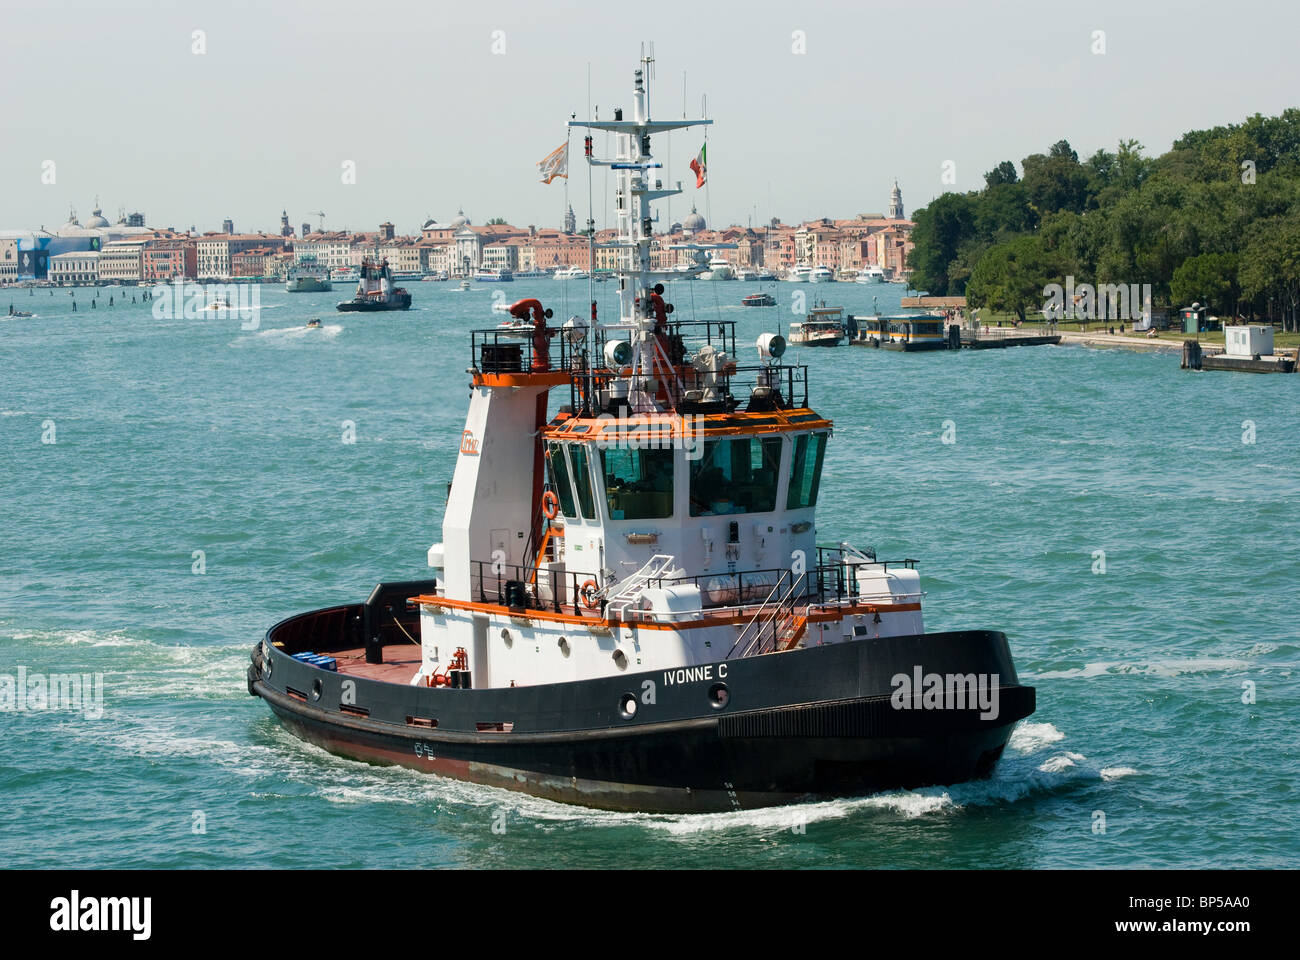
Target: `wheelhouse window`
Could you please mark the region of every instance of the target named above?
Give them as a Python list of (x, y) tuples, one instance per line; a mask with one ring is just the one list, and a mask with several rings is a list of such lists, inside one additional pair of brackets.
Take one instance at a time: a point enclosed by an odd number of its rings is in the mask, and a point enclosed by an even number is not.
[(600, 451), (609, 515), (612, 520), (629, 520), (667, 518), (673, 516), (673, 469), (674, 451), (670, 449), (632, 449), (611, 448)]
[(572, 444), (569, 451), (572, 461), (575, 489), (582, 518), (586, 520), (598, 520), (595, 509), (587, 451), (584, 445)]
[(815, 506), (821, 474), (827, 433), (818, 433), (798, 435), (793, 445), (787, 502), (787, 510)]
[(578, 518), (573, 492), (570, 483), (569, 470), (562, 444), (553, 442), (548, 445), (547, 458), (552, 484), (557, 494), (562, 514), (567, 518), (574, 519)]
[(690, 513), (692, 517), (716, 515), (771, 512), (775, 510), (781, 452), (781, 439), (776, 437), (705, 440), (702, 457), (690, 463)]

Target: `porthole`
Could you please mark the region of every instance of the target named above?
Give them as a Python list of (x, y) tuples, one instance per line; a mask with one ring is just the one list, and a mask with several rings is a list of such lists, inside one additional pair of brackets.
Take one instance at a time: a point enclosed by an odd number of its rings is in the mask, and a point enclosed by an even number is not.
[(638, 702), (635, 696), (631, 693), (625, 693), (620, 700), (620, 715), (625, 719), (630, 719), (634, 717), (637, 711), (638, 706)]
[(625, 670), (627, 666), (628, 662), (627, 656), (624, 651), (620, 649), (617, 649), (613, 652), (612, 657), (615, 663), (620, 670)]
[(323, 683), (320, 678), (316, 678), (313, 682), (312, 693), (312, 700), (317, 701), (321, 698), (323, 691)]
[(709, 700), (714, 709), (721, 709), (725, 707), (729, 700), (729, 692), (725, 683), (715, 683), (709, 690)]
[(571, 646), (566, 637), (560, 637), (558, 641), (558, 645), (563, 657), (568, 658), (571, 653)]

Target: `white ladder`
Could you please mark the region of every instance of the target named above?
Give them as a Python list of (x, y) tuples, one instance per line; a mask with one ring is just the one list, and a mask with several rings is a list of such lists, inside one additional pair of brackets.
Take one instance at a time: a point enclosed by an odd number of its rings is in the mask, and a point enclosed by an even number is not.
[(616, 611), (619, 619), (624, 619), (625, 611), (636, 602), (642, 592), (650, 582), (661, 578), (671, 569), (675, 558), (671, 555), (656, 554), (637, 572), (624, 580), (617, 592), (610, 597), (606, 605), (605, 615), (607, 619), (614, 619)]

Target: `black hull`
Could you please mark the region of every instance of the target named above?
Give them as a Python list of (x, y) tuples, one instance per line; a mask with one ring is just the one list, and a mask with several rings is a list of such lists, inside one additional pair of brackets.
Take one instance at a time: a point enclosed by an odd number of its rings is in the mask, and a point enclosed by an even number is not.
[(378, 312), (408, 310), (411, 305), (410, 298), (386, 302), (376, 301), (344, 301), (337, 304), (337, 310), (341, 312)]
[[(265, 675), (260, 643), (249, 672), (249, 693), (262, 697), (285, 726), (301, 738), (338, 755), (367, 762), (396, 765), (596, 808), (650, 812), (705, 812), (778, 805), (811, 798), (861, 795), (884, 790), (956, 783), (990, 775), (1017, 721), (1034, 712), (1035, 691), (1018, 684), (1003, 634), (971, 631), (847, 642), (712, 664), (707, 679), (677, 683), (662, 671), (542, 686), (477, 690), (417, 687), (328, 673), (294, 660), (283, 650), (271, 648), (272, 676)], [(899, 709), (889, 696), (891, 676), (920, 666), (925, 672), (997, 674), (995, 716), (977, 708)], [(643, 703), (631, 719), (620, 715), (619, 704), (630, 693)], [(709, 691), (722, 682), (729, 692), (725, 707), (714, 708)], [(352, 704), (339, 704), (344, 680), (355, 687)], [(484, 730), (485, 721), (511, 724), (507, 731)]]

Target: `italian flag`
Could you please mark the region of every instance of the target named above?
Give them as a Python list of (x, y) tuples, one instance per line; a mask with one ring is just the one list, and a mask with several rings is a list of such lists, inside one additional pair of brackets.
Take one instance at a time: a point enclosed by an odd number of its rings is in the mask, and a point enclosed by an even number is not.
[(701, 146), (698, 156), (689, 164), (691, 170), (696, 173), (697, 181), (697, 189), (701, 187), (705, 184), (707, 176), (707, 168), (706, 155), (707, 143)]

